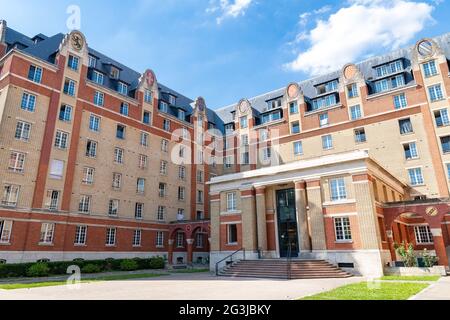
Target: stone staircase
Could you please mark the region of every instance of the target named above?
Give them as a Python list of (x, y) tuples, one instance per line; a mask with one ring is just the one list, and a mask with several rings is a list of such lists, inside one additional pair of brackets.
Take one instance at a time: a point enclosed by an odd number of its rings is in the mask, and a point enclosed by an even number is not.
[[(279, 259), (264, 259), (260, 260), (242, 260), (224, 268), (219, 274), (220, 276), (237, 277), (266, 278), (283, 279), (288, 279), (288, 264), (287, 260)], [(332, 278), (344, 278), (351, 277), (352, 275), (323, 260), (291, 260), (291, 266), (290, 279), (309, 279)]]

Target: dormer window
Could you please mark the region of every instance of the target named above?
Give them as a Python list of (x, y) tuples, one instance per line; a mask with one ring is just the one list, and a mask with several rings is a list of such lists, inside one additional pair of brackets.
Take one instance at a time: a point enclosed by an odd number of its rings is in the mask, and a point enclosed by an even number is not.
[(171, 95), (169, 95), (169, 103), (172, 105), (176, 105), (176, 97)]
[(118, 69), (115, 67), (111, 66), (110, 77), (113, 79), (119, 79), (119, 73), (120, 75), (119, 69)]
[(89, 67), (94, 68), (95, 68), (97, 63), (97, 59), (95, 57), (91, 56), (89, 56)]
[(316, 86), (317, 94), (319, 95), (324, 94), (330, 92), (336, 91), (338, 88), (339, 83), (338, 80), (335, 80)]
[(163, 112), (168, 113), (168, 104), (166, 102), (162, 101), (160, 101), (160, 103), (159, 110)]
[(179, 109), (178, 112), (178, 119), (185, 121), (186, 115), (184, 110)]
[(234, 129), (234, 125), (232, 124), (228, 124), (226, 125), (225, 126), (225, 132), (226, 134), (230, 134), (233, 133)]
[(103, 74), (99, 72), (94, 70), (92, 73), (92, 78), (91, 80), (98, 84), (103, 85), (104, 81), (104, 76)]
[(336, 105), (337, 105), (338, 102), (336, 94), (332, 94), (327, 96), (312, 100), (312, 109), (308, 109), (308, 111), (313, 111), (324, 108), (330, 107)]
[(389, 78), (383, 79), (375, 82), (375, 92), (378, 93), (394, 89), (401, 86), (405, 85), (405, 79), (403, 74), (402, 74)]
[(404, 68), (402, 60), (398, 60), (393, 62), (392, 62), (376, 67), (376, 71), (377, 77), (381, 77), (400, 72)]
[(119, 82), (118, 85), (118, 92), (123, 95), (128, 95), (128, 85), (125, 84), (121, 82)]
[(282, 105), (282, 99), (281, 97), (276, 99), (268, 101), (267, 100), (268, 110), (270, 110), (281, 107)]

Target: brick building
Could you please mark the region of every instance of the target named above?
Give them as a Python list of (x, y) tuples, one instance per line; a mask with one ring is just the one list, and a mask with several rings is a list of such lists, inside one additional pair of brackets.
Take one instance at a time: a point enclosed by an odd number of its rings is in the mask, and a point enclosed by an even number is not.
[(137, 72), (93, 49), (80, 31), (67, 34), (26, 36), (10, 28), (2, 20), (0, 27), (0, 162), (1, 203), (0, 208), (0, 260), (6, 262), (131, 257), (165, 256), (172, 263), (210, 262), (213, 269), (216, 262), (237, 250), (245, 249), (247, 256), (255, 258), (283, 258), (287, 256), (325, 259), (336, 264), (351, 266), (358, 272), (369, 275), (380, 273), (383, 265), (397, 259), (393, 246), (402, 241), (413, 242), (418, 252), (425, 248), (438, 255), (440, 264), (448, 266), (450, 217), (448, 213), (450, 157), (450, 122), (448, 114), (450, 35), (421, 40), (414, 47), (403, 49), (356, 64), (347, 64), (342, 70), (298, 83), (220, 109), (210, 110), (202, 98), (192, 100), (158, 82), (153, 71)]

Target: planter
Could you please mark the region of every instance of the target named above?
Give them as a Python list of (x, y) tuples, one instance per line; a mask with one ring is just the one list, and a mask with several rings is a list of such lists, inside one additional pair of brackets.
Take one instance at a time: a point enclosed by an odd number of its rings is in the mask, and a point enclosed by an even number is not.
[(422, 267), (385, 267), (384, 270), (384, 274), (388, 276), (418, 276), (435, 275), (446, 276), (446, 270), (445, 266), (435, 266), (430, 268)]

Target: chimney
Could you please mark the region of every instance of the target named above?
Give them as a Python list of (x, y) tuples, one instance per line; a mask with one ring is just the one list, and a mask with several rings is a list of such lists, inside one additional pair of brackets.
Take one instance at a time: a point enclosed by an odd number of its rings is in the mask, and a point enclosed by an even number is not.
[(6, 53), (7, 47), (6, 40), (6, 36), (7, 22), (4, 20), (0, 20), (0, 58), (4, 56)]

